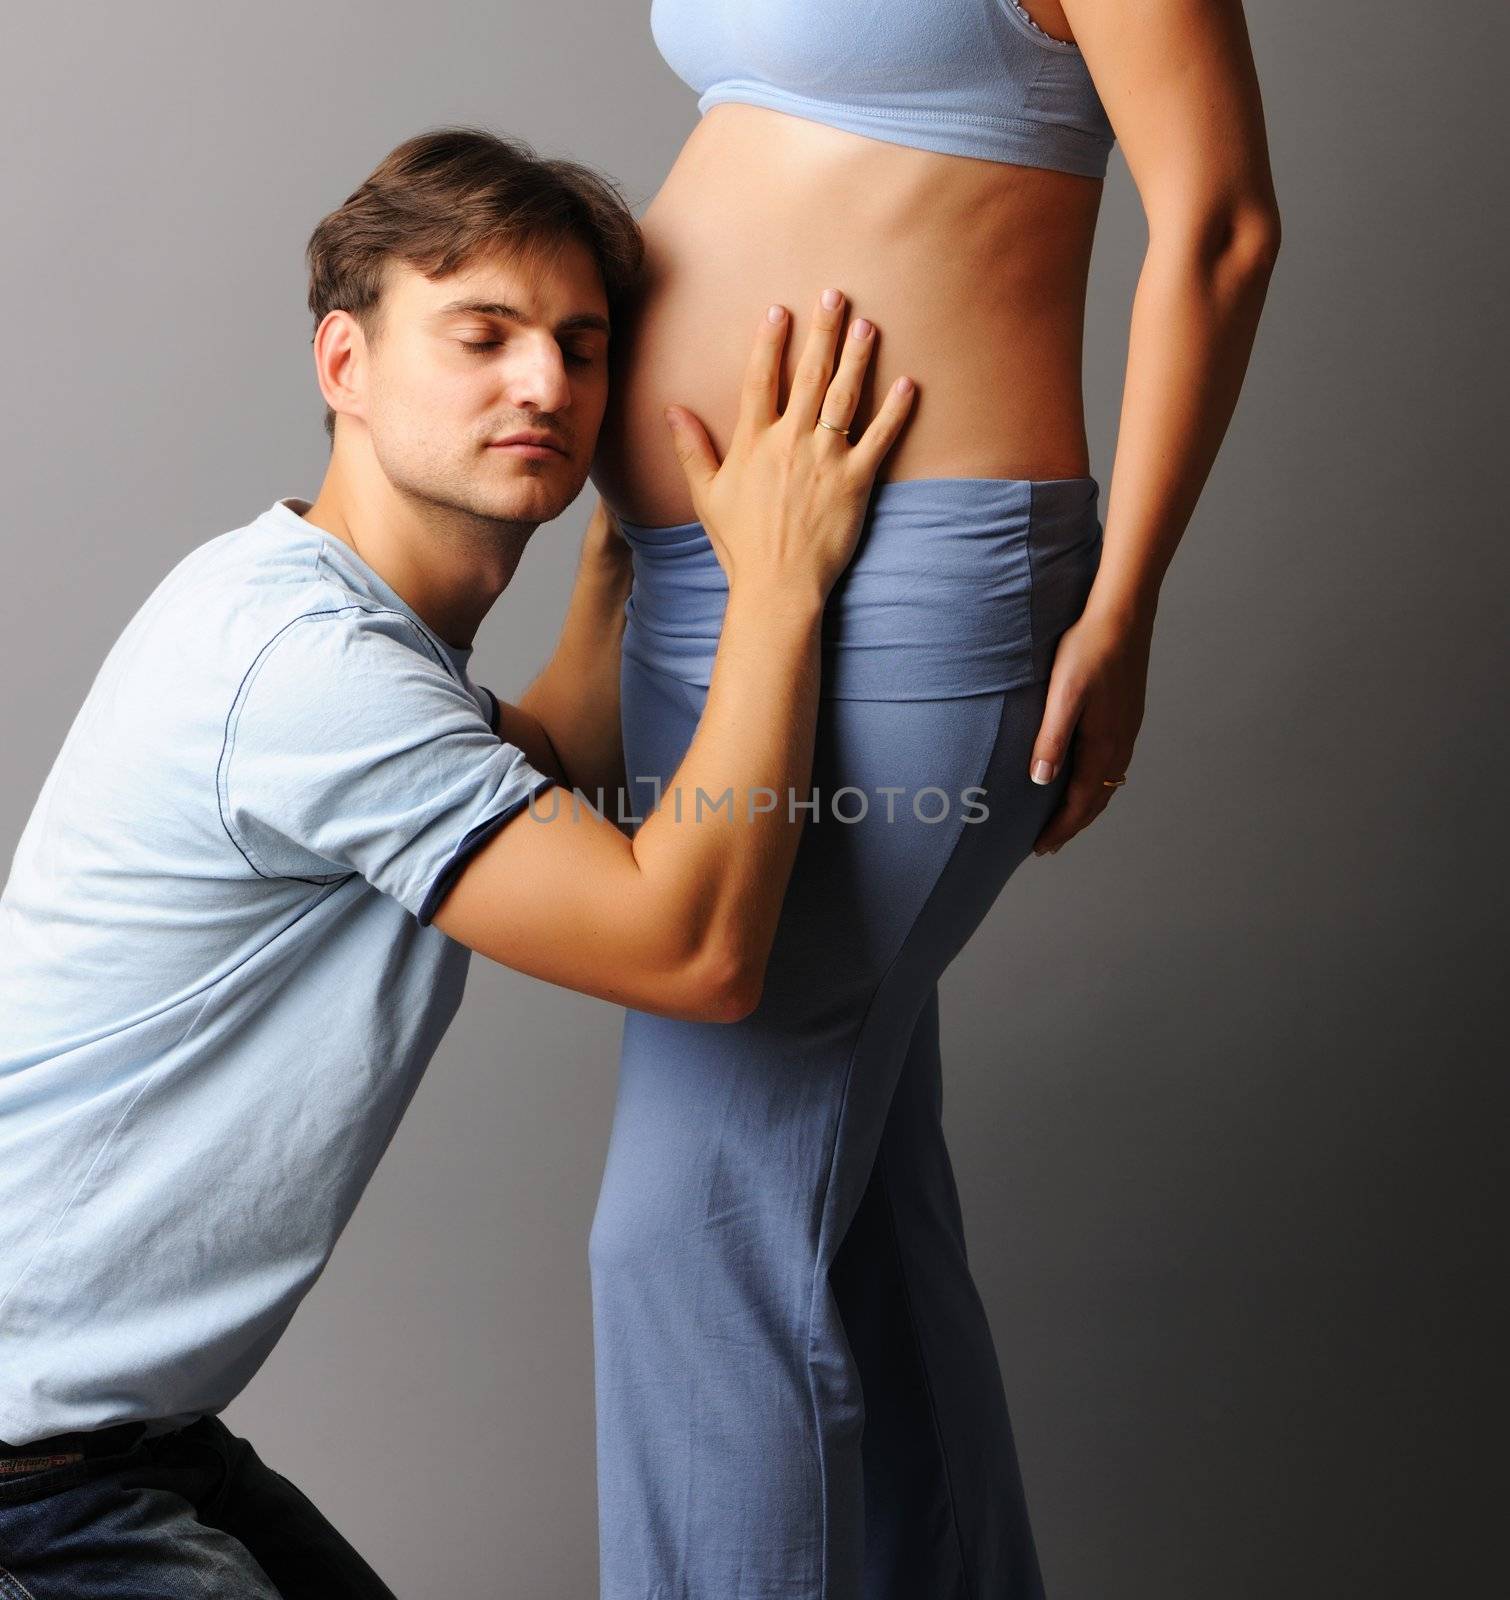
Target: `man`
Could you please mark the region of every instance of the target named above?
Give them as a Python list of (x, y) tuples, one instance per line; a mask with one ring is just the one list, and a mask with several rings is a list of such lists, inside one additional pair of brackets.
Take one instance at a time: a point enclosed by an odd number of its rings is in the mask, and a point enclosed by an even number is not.
[[(641, 259), (637, 227), (612, 187), (586, 169), (471, 129), (443, 129), (404, 143), (315, 232), (308, 247), (315, 364), (333, 447), (314, 503), (290, 498), (186, 554), (148, 598), (107, 655), (24, 828), (0, 907), (0, 1590), (47, 1600), (105, 1595), (386, 1596), (390, 1591), (320, 1514), (216, 1417), (258, 1369), (324, 1264), (459, 1003), (471, 950), (546, 980), (644, 1010), (708, 1020), (739, 1018), (755, 1007), (800, 829), (812, 758), (822, 604), (852, 553), (876, 469), (903, 426), (911, 392), (894, 391), (859, 441), (843, 437), (872, 340), (848, 339), (829, 393), (842, 307), (819, 304), (784, 413), (776, 403), (787, 320), (776, 307), (755, 334), (737, 433), (721, 465), (697, 419), (672, 409), (679, 458), (731, 585), (706, 713), (665, 800), (631, 836), (563, 790), (614, 795), (622, 779), (616, 678), (629, 555), (602, 510), (591, 521), (559, 647), (518, 706), (504, 705), (467, 675), (474, 636), (538, 525), (559, 516), (583, 488), (606, 398), (608, 338)], [(737, 804), (697, 809), (697, 790)]]

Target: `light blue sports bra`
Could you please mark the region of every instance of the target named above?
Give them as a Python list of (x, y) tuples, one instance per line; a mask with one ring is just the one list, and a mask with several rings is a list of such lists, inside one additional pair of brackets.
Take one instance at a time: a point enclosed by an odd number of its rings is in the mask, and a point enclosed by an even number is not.
[(652, 0), (650, 31), (667, 64), (699, 95), (699, 113), (718, 103), (736, 101), (768, 107), (881, 140), (946, 153), (1104, 177), (1114, 135), (1079, 47), (1046, 34), (1015, 0)]

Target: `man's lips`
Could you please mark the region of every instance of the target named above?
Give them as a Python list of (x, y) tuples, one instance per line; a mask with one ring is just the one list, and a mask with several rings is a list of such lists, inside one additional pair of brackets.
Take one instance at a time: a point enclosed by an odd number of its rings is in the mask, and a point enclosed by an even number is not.
[(565, 456), (565, 447), (549, 435), (525, 431), (510, 435), (499, 440), (490, 442), (488, 448), (531, 457), (541, 458), (556, 455)]

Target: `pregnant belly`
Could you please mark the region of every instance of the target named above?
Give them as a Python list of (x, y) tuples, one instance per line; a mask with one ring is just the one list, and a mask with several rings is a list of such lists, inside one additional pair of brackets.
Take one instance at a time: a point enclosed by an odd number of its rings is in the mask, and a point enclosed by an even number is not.
[(637, 303), (620, 314), (613, 341), (610, 399), (591, 473), (596, 487), (619, 516), (645, 526), (683, 525), (695, 516), (662, 416), (667, 402), (683, 404), (701, 419), (721, 457), (737, 417), (739, 385), (759, 321), (772, 301), (792, 312), (781, 389), (783, 403), (822, 288), (837, 287), (848, 295), (847, 315), (872, 318), (880, 332), (851, 436), (857, 438), (893, 379), (907, 372), (919, 385), (913, 412), (877, 481), (935, 478), (1069, 479), (1089, 472), (1080, 378), (1085, 289), (1101, 183), (1067, 174), (936, 154), (873, 140), (762, 108), (724, 104), (703, 117), (641, 222), (646, 244), (646, 273)]

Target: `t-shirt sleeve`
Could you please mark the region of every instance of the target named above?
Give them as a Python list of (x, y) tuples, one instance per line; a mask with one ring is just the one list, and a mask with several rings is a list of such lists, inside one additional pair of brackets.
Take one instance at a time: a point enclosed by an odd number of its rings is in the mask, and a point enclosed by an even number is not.
[(355, 873), (408, 908), (425, 926), (469, 858), (501, 826), (555, 780), (532, 765), (518, 747), (498, 739), (474, 696), (415, 623), (400, 613), (350, 607), (296, 617), (262, 648), (243, 679), (228, 718), (218, 777), (221, 816), (231, 840), (259, 875), (325, 882)]

